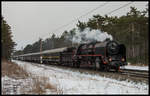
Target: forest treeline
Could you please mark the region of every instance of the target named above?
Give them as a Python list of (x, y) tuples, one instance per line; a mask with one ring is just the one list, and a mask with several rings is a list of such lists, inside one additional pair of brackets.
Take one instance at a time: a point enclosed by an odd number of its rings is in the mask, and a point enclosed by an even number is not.
[(51, 37), (41, 41), (41, 39), (32, 44), (28, 44), (23, 50), (19, 50), (14, 53), (14, 55), (26, 54), (27, 53), (39, 52), (40, 50), (40, 42), (42, 42), (42, 51), (60, 47), (71, 46), (75, 44), (75, 43), (70, 40), (76, 35), (75, 30), (78, 29), (82, 32), (85, 28), (96, 29), (97, 29), (112, 35), (113, 39), (118, 41), (121, 43), (125, 44), (127, 49), (126, 54), (127, 52), (127, 59), (129, 62), (136, 63), (148, 64), (148, 21), (149, 17), (148, 16), (148, 10), (147, 8), (142, 11), (138, 11), (137, 8), (133, 7), (130, 7), (130, 11), (126, 13), (127, 14), (119, 17), (115, 16), (107, 16), (109, 15), (102, 16), (99, 14), (95, 15), (91, 18), (86, 22), (84, 22), (78, 21), (78, 24), (76, 24), (76, 28), (72, 28), (74, 29), (68, 31), (64, 31), (62, 35), (60, 37), (56, 37), (56, 36), (54, 33)]
[(11, 58), (11, 56), (14, 50), (14, 46), (17, 44), (13, 41), (12, 36), (13, 38), (11, 29), (10, 25), (8, 25), (6, 21), (5, 21), (3, 17), (1, 17), (1, 38), (2, 36), (1, 43), (1, 49), (2, 47), (1, 52), (2, 57), (0, 58), (8, 60), (12, 59)]

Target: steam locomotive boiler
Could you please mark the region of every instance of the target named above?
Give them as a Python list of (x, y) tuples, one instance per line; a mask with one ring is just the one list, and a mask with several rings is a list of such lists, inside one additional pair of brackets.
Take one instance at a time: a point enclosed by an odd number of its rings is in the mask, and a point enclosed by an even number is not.
[(83, 44), (79, 45), (79, 46), (76, 51), (76, 52), (73, 57), (73, 60), (74, 66), (78, 67), (83, 66), (88, 66), (93, 68), (97, 70), (105, 70), (116, 69), (114, 70), (118, 71), (121, 65), (122, 66), (127, 65), (126, 58), (126, 49), (124, 44), (119, 44), (118, 42), (114, 41), (107, 40), (103, 42), (96, 42), (87, 44)]

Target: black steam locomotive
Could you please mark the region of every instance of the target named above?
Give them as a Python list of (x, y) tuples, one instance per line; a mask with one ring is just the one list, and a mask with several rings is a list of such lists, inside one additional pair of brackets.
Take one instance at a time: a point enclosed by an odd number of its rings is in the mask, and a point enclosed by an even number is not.
[(80, 67), (86, 67), (93, 68), (96, 70), (107, 70), (114, 69), (117, 71), (119, 70), (120, 66), (124, 66), (127, 65), (126, 58), (126, 49), (124, 44), (120, 44), (115, 41), (105, 40), (107, 41), (101, 42), (94, 42), (86, 44), (81, 44), (77, 47), (67, 47), (55, 49), (43, 51), (43, 52), (32, 53), (16, 56), (13, 57), (16, 59), (23, 60), (25, 61), (38, 62), (46, 64), (53, 64), (70, 66), (79, 68)]
[(82, 65), (86, 65), (87, 66), (92, 67), (97, 70), (105, 70), (116, 69), (114, 70), (118, 71), (121, 65), (122, 66), (127, 65), (126, 58), (126, 49), (124, 44), (119, 44), (115, 41), (112, 41), (108, 40), (103, 42), (98, 42), (86, 44), (82, 44), (77, 48), (76, 52), (73, 57), (73, 60), (74, 66), (79, 67)]

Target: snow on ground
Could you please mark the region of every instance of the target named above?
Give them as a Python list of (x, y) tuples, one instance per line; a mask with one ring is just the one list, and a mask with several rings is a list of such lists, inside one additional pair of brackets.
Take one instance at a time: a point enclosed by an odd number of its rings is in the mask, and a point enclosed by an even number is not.
[(123, 69), (127, 69), (140, 70), (147, 70), (148, 71), (149, 70), (149, 66), (134, 66), (129, 64), (129, 65), (121, 67)]
[[(66, 70), (59, 68), (50, 66), (40, 65), (38, 63), (38, 66), (34, 65), (37, 63), (33, 63), (18, 61), (12, 61), (15, 62), (33, 75), (38, 76), (47, 77), (49, 81), (52, 85), (57, 87), (57, 90), (59, 90), (61, 94), (148, 94), (149, 86), (148, 84), (142, 83), (129, 82), (128, 80), (124, 81), (120, 81), (113, 79), (103, 77), (96, 75), (87, 74), (78, 72), (74, 72), (70, 70)], [(51, 94), (51, 92), (47, 90), (47, 94)]]
[[(18, 80), (11, 78), (7, 76), (3, 76), (5, 77), (2, 77), (2, 82), (1, 80), (2, 84), (2, 88), (3, 92), (2, 90), (3, 94), (23, 94), (23, 92), (21, 91), (26, 90), (27, 91), (31, 89), (32, 88), (31, 85), (33, 83), (29, 83), (32, 82), (32, 79), (27, 78), (29, 79), (18, 79)], [(24, 86), (29, 86), (27, 88)]]

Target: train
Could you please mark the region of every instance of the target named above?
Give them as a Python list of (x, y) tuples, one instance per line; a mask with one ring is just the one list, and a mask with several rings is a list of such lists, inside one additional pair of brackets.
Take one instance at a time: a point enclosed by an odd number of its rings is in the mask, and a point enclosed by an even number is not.
[(91, 68), (95, 70), (107, 71), (112, 70), (119, 71), (121, 66), (125, 66), (127, 65), (126, 56), (126, 48), (124, 44), (121, 44), (116, 41), (112, 40), (106, 40), (102, 42), (97, 42), (85, 43), (81, 44), (76, 47), (67, 47), (59, 48), (48, 50), (43, 51), (34, 53), (30, 53), (16, 56), (13, 56), (13, 59), (21, 60), (24, 61), (35, 62), (43, 64), (52, 64), (69, 66), (78, 68), (82, 67), (86, 67)]

